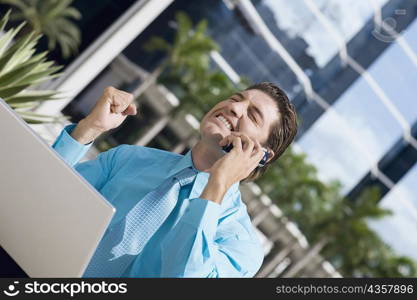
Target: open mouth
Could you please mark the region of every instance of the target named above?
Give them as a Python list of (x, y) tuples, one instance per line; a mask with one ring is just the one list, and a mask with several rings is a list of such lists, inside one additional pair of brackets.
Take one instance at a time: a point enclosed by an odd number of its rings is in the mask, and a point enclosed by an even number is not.
[(227, 128), (231, 131), (233, 131), (233, 127), (231, 123), (225, 118), (220, 114), (216, 116), (215, 117), (223, 123), (226, 127)]

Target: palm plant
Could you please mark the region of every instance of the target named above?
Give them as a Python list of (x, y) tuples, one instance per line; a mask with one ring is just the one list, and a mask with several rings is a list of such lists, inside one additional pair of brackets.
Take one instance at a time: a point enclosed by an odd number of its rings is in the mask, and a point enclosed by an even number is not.
[(177, 75), (181, 76), (186, 82), (206, 78), (206, 70), (208, 69), (210, 61), (210, 51), (219, 49), (217, 45), (206, 33), (207, 25), (207, 20), (202, 20), (194, 27), (190, 18), (183, 12), (177, 12), (175, 17), (176, 21), (176, 31), (174, 41), (172, 45), (160, 37), (154, 36), (145, 44), (144, 49), (147, 51), (161, 51), (166, 57), (160, 65), (152, 72), (148, 78), (133, 94), (137, 97), (150, 85), (156, 82), (159, 76), (164, 72), (167, 78)]
[(341, 195), (339, 182), (323, 183), (318, 179), (315, 167), (307, 163), (305, 154), (297, 154), (290, 147), (275, 165), (271, 166), (262, 177), (257, 180), (262, 190), (275, 200), (286, 216), (295, 221), (312, 245), (304, 257), (290, 268), (283, 276), (293, 277), (319, 253), (327, 259), (345, 276), (393, 277), (410, 276), (415, 276), (417, 271), (415, 263), (409, 258), (396, 255), (367, 224), (367, 219), (378, 219), (390, 214), (390, 211), (381, 208), (377, 205), (380, 198), (379, 190), (374, 187), (366, 189), (356, 200), (347, 199)]
[(73, 7), (69, 7), (74, 0), (0, 0), (0, 3), (10, 5), (18, 9), (11, 16), (11, 20), (20, 21), (27, 21), (27, 27), (23, 29), (25, 33), (33, 31), (37, 34), (43, 33), (47, 38), (49, 50), (54, 50), (57, 44), (60, 46), (63, 57), (66, 58), (77, 53), (81, 39), (81, 35), (80, 31), (77, 27), (69, 18), (77, 20), (81, 18), (80, 12)]
[(42, 101), (57, 99), (55, 91), (47, 90), (34, 90), (33, 87), (46, 80), (54, 78), (60, 75), (56, 73), (61, 67), (53, 65), (52, 61), (46, 61), (46, 52), (35, 54), (35, 46), (40, 37), (32, 32), (20, 38), (13, 42), (13, 40), (24, 25), (24, 23), (20, 24), (17, 28), (4, 31), (10, 15), (10, 11), (0, 20), (0, 32), (4, 32), (0, 37), (0, 95), (26, 122), (34, 124), (61, 121), (63, 117), (57, 117), (32, 113), (31, 109), (35, 107)]

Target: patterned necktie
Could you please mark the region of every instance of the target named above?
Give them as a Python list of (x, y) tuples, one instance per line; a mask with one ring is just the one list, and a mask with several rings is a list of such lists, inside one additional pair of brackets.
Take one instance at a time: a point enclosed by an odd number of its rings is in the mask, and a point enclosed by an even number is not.
[(84, 273), (83, 277), (120, 277), (128, 266), (143, 249), (145, 245), (167, 218), (175, 206), (177, 202), (181, 186), (185, 186), (193, 181), (197, 173), (192, 167), (188, 167), (166, 180), (157, 188), (148, 193), (145, 197), (136, 204), (123, 219), (109, 228), (101, 241)]

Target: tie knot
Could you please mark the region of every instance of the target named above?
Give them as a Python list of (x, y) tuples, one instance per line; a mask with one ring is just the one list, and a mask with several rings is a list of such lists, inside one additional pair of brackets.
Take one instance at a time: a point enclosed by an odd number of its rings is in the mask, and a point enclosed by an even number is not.
[(187, 167), (178, 173), (174, 175), (174, 179), (178, 181), (182, 187), (190, 183), (194, 180), (195, 177), (197, 172), (191, 167)]

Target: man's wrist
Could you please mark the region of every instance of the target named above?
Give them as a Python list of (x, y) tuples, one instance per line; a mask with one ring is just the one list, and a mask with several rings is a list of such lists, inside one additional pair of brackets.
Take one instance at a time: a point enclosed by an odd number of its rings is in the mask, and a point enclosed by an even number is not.
[(82, 119), (73, 130), (70, 135), (78, 142), (82, 144), (87, 144), (91, 142), (97, 138), (101, 133), (102, 135), (102, 131), (96, 129), (89, 125), (85, 119)]
[(217, 178), (212, 176), (210, 176), (208, 181), (200, 197), (201, 198), (220, 204), (221, 204), (222, 200), (228, 189), (228, 185)]

